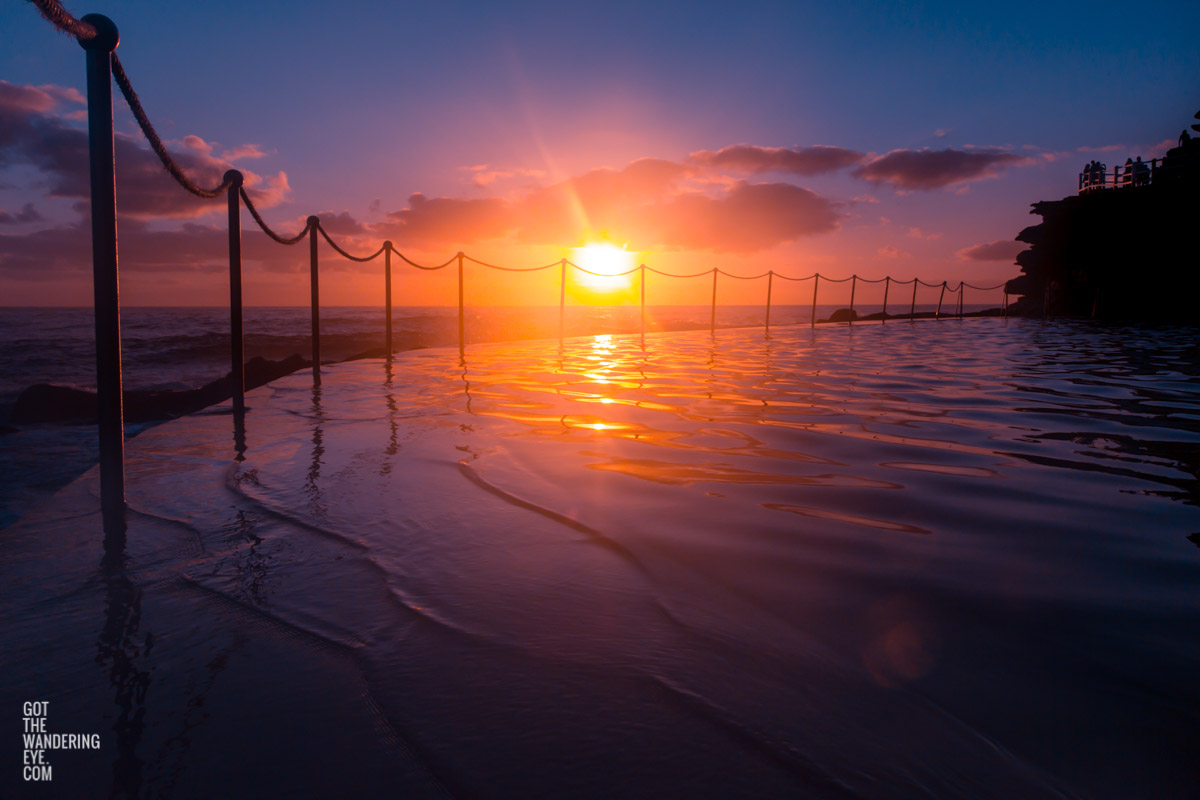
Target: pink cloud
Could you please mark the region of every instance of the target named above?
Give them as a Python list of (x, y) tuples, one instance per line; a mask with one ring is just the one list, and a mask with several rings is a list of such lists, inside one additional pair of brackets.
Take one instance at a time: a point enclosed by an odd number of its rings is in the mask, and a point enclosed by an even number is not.
[(1000, 240), (992, 242), (977, 244), (958, 251), (956, 255), (960, 260), (975, 261), (1002, 261), (1013, 262), (1018, 254), (1026, 249), (1026, 243), (1010, 240)]
[(918, 227), (910, 227), (907, 234), (907, 237), (929, 241), (935, 241), (942, 238), (942, 234), (938, 233), (928, 233), (923, 231)]
[[(49, 196), (76, 199), (78, 208), (83, 211), (90, 196), (86, 132), (55, 112), (60, 102), (77, 102), (78, 92), (60, 87), (17, 86), (0, 80), (0, 168), (21, 164), (32, 165), (46, 176)], [(117, 132), (114, 136), (114, 150), (117, 173), (117, 200), (122, 218), (189, 218), (223, 210), (222, 203), (197, 199), (176, 184), (140, 137)], [(197, 136), (187, 136), (169, 147), (175, 159), (190, 178), (201, 185), (218, 185), (225, 171), (234, 166), (233, 160), (214, 155), (214, 146)], [(248, 191), (253, 191), (256, 202), (265, 207), (279, 203), (289, 190), (284, 172), (268, 178), (243, 168)]]

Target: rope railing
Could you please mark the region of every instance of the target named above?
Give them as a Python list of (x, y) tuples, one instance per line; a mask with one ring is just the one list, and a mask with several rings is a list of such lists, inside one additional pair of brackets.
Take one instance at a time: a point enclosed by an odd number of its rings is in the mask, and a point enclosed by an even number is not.
[(387, 244), (382, 244), (375, 252), (368, 256), (361, 257), (355, 256), (349, 253), (337, 244), (330, 236), (323, 226), (318, 223), (317, 228), (328, 244), (337, 252), (345, 258), (353, 262), (364, 263), (372, 261), (387, 249)]
[[(767, 277), (765, 328), (769, 333), (774, 278), (795, 282), (813, 280), (811, 325), (815, 325), (820, 282), (851, 283), (849, 321), (853, 323), (856, 283), (885, 283), (881, 321), (886, 322), (890, 284), (913, 285), (908, 319), (916, 319), (917, 286), (941, 289), (934, 317), (940, 318), (949, 282), (928, 283), (917, 278), (900, 282), (889, 276), (873, 280), (855, 275), (837, 279), (816, 273), (803, 277), (785, 275), (772, 269), (755, 275), (740, 275), (715, 267), (692, 273), (676, 273), (641, 264), (631, 269), (615, 273), (590, 270), (565, 258), (541, 266), (515, 267), (487, 262), (460, 252), (438, 265), (421, 264), (396, 249), (391, 241), (385, 241), (369, 255), (357, 256), (338, 243), (315, 215), (309, 215), (303, 228), (294, 236), (281, 235), (266, 223), (244, 186), (244, 176), (237, 169), (228, 169), (219, 185), (209, 190), (195, 183), (171, 155), (150, 120), (124, 68), (115, 53), (120, 34), (110, 19), (96, 13), (75, 19), (58, 0), (29, 0), (56, 29), (75, 37), (86, 52), (89, 151), (91, 180), (91, 214), (97, 355), (97, 384), (101, 495), (106, 545), (123, 547), (125, 524), (122, 391), (113, 138), (112, 84), (114, 79), (150, 146), (166, 170), (187, 192), (204, 199), (227, 197), (230, 275), (231, 378), (234, 414), (244, 414), (241, 249), (241, 208), (243, 204), (259, 228), (273, 241), (289, 247), (309, 238), (313, 374), (315, 383), (321, 383), (318, 233), (337, 254), (353, 262), (366, 263), (384, 255), (385, 283), (385, 351), (392, 354), (392, 255), (417, 270), (438, 271), (457, 263), (458, 334), (460, 353), (465, 349), (464, 263), (505, 272), (539, 272), (559, 266), (559, 340), (563, 341), (568, 267), (584, 274), (610, 279), (639, 273), (642, 344), (646, 339), (646, 272), (674, 279), (690, 279), (712, 274), (710, 329), (715, 336), (718, 276), (749, 282)], [(957, 317), (963, 317), (964, 288), (989, 292), (1006, 286), (978, 287), (960, 281), (955, 293)], [(1003, 313), (1007, 315), (1008, 295), (1005, 291)]]
[(257, 210), (243, 187), (239, 187), (239, 192), (241, 200), (262, 231), (279, 244), (286, 245), (293, 245), (302, 240), (309, 232), (308, 224), (297, 234), (293, 237), (285, 237), (279, 234), (269, 227)]

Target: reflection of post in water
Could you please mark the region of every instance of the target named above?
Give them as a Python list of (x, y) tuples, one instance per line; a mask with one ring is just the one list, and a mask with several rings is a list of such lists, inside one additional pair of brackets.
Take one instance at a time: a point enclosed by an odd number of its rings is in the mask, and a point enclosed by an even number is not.
[(233, 432), (235, 456), (235, 461), (240, 462), (244, 461), (247, 447), (246, 442), (245, 413), (244, 409), (235, 407), (233, 414)]
[(139, 797), (145, 762), (136, 754), (145, 726), (145, 700), (150, 681), (150, 673), (147, 663), (153, 644), (153, 635), (149, 633), (139, 642), (141, 589), (135, 586), (126, 574), (123, 553), (107, 552), (101, 567), (105, 588), (105, 621), (97, 642), (96, 663), (108, 669), (108, 678), (118, 710), (118, 716), (113, 725), (117, 751), (113, 766), (113, 778), (109, 798)]
[(397, 406), (393, 390), (394, 373), (392, 357), (389, 355), (385, 360), (385, 379), (383, 385), (385, 401), (388, 409), (388, 416), (390, 432), (388, 445), (385, 449), (385, 459), (378, 473), (382, 476), (390, 473), (393, 467), (390, 457), (395, 455), (398, 451), (398, 426), (396, 417)]
[(321, 501), (321, 491), (319, 487), (320, 471), (325, 450), (323, 443), (323, 424), (324, 420), (323, 409), (321, 402), (322, 394), (322, 388), (320, 384), (315, 384), (312, 389), (312, 418), (313, 422), (312, 449), (312, 457), (303, 490), (310, 500), (309, 511), (315, 515), (324, 517), (325, 509)]
[(711, 344), (708, 349), (709, 355), (706, 365), (709, 373), (705, 381), (708, 385), (708, 390), (706, 393), (706, 397), (711, 400), (713, 396), (713, 388), (717, 382), (715, 376), (716, 354), (717, 346), (715, 336), (713, 336)]
[(466, 410), (469, 414), (474, 413), (472, 410), (472, 397), (470, 389), (471, 385), (468, 376), (468, 369), (464, 354), (460, 352), (460, 366), (462, 369), (461, 377), (464, 384), (464, 392), (466, 399)]

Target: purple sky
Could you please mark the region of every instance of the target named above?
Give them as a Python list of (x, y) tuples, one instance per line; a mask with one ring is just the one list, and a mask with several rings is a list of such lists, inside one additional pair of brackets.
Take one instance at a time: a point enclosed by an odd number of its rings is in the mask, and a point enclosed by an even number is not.
[[(231, 3), (177, 4), (112, 2), (71, 11), (106, 13), (122, 30), (120, 56), (153, 121), (196, 178), (211, 181), (232, 163), (249, 174), (269, 222), (291, 233), (312, 212), (356, 251), (374, 250), (385, 237), (416, 258), (442, 261), (460, 249), (489, 261), (518, 265), (547, 264), (594, 240), (624, 245), (651, 266), (690, 272), (718, 265), (733, 272), (913, 277), (992, 285), (1016, 274), (1014, 235), (1030, 223), (1029, 203), (1069, 194), (1085, 161), (1159, 156), (1200, 106), (1200, 8), (1191, 3), (1145, 3), (1119, 10), (1076, 4), (1005, 4), (982, 10), (937, 2), (881, 11), (873, 3), (809, 9), (800, 4), (544, 4), (395, 4)], [(25, 3), (5, 3), (0, 18), (0, 303), (48, 305), (90, 303), (83, 104), (84, 53)], [(129, 304), (221, 304), (225, 298), (223, 202), (195, 202), (163, 176), (118, 96), (118, 164), (123, 298)], [(247, 301), (262, 304), (305, 303), (305, 252), (264, 241), (246, 217)], [(379, 266), (350, 264), (324, 253), (322, 297), (331, 304), (376, 303), (380, 288)], [(556, 287), (487, 276), (472, 280), (473, 302), (556, 302)], [(450, 302), (451, 282), (407, 274), (396, 284), (400, 304)], [(651, 297), (651, 302), (707, 302), (705, 286), (688, 284)], [(731, 287), (730, 301), (757, 301), (762, 287)]]

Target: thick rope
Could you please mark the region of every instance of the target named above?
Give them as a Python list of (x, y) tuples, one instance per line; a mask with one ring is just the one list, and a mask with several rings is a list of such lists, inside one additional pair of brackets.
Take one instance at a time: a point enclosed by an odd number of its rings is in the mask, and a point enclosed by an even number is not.
[(497, 270), (509, 272), (532, 272), (544, 270), (553, 267), (561, 265), (561, 260), (542, 266), (523, 268), (507, 267), (484, 262), (464, 254), (464, 259), (478, 265)]
[(712, 274), (714, 270), (710, 268), (710, 269), (699, 272), (687, 274), (678, 274), (662, 271), (652, 267), (646, 266), (647, 271), (668, 277), (677, 278), (693, 278)]
[(308, 223), (295, 237), (290, 238), (286, 238), (273, 231), (265, 222), (254, 206), (244, 188), (239, 189), (241, 198), (254, 219), (259, 226), (270, 238), (279, 243), (285, 245), (292, 245), (297, 243), (302, 240), (309, 231), (309, 227)]
[(798, 282), (805, 281), (810, 279), (814, 279), (817, 275), (817, 273), (801, 278), (795, 277), (791, 277), (784, 275), (780, 273), (775, 273), (775, 277), (785, 280)]
[(357, 257), (352, 255), (340, 247), (329, 235), (322, 226), (318, 223), (318, 230), (322, 236), (329, 244), (333, 249), (345, 258), (352, 261), (361, 263), (370, 262), (384, 252), (385, 247), (382, 245), (374, 253), (369, 256), (363, 257)]
[(81, 40), (90, 40), (96, 36), (96, 31), (94, 27), (76, 18), (68, 12), (58, 0), (28, 0), (37, 7), (42, 16), (62, 32), (70, 34)]
[(718, 273), (734, 279), (743, 280), (754, 280), (766, 277), (770, 274), (770, 271), (752, 276), (742, 276), (726, 272), (723, 270), (718, 269)]
[(567, 261), (568, 265), (580, 271), (590, 275), (601, 277), (619, 277), (631, 274), (640, 270), (642, 267), (635, 267), (624, 272), (616, 273), (605, 273), (590, 271), (572, 262)]
[(212, 190), (203, 189), (190, 180), (168, 152), (146, 114), (115, 51), (112, 55), (112, 74), (150, 145), (167, 170), (183, 188), (195, 195), (204, 198), (216, 198), (226, 192), (233, 181), (227, 180)]
[(431, 271), (439, 270), (449, 266), (457, 260), (457, 255), (452, 257), (442, 264), (435, 266), (429, 266), (420, 264), (408, 258), (398, 251), (393, 250), (394, 253), (409, 265), (422, 270)]

